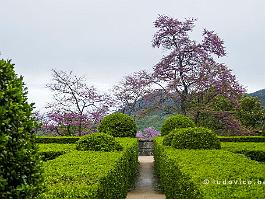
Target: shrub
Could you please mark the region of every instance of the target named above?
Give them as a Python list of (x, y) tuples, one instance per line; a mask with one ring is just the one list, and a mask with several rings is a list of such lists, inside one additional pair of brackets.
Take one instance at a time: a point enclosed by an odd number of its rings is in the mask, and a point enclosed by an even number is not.
[(220, 149), (221, 145), (219, 140), (216, 134), (214, 133), (209, 129), (200, 127), (195, 127), (197, 128), (191, 128), (177, 129), (172, 131), (172, 133), (175, 133), (173, 137), (173, 139), (171, 143), (171, 146), (178, 149)]
[[(263, 163), (257, 162), (246, 158), (239, 154), (235, 154), (231, 152), (223, 150), (191, 150), (175, 149), (171, 147), (166, 147), (162, 145), (162, 139), (158, 137), (154, 141), (155, 170), (160, 179), (160, 183), (167, 198), (173, 199), (184, 198), (203, 198), (207, 199), (240, 198), (265, 198), (265, 190), (263, 186), (265, 182), (265, 167)], [(252, 184), (242, 184), (249, 181), (249, 179)], [(244, 178), (246, 181), (242, 182)]]
[(76, 149), (79, 150), (88, 151), (86, 150), (97, 151), (113, 151), (118, 150), (116, 151), (122, 150), (122, 146), (117, 142), (113, 136), (103, 133), (93, 133), (88, 135), (87, 135), (79, 139), (76, 144)]
[(173, 130), (177, 128), (182, 128), (195, 127), (195, 123), (188, 117), (183, 115), (178, 114), (178, 115), (171, 116), (166, 119), (165, 120), (162, 126), (161, 131), (161, 135), (163, 136), (168, 134)]
[[(41, 195), (40, 199), (88, 198), (91, 199), (101, 199), (105, 198), (110, 199), (122, 199), (126, 198), (128, 190), (135, 176), (138, 163), (138, 144), (136, 139), (128, 138), (117, 138), (117, 140), (123, 147), (123, 151), (119, 152), (85, 151), (80, 151), (74, 150), (58, 157), (58, 158), (48, 161), (44, 163), (45, 173), (45, 181), (47, 184), (47, 190)], [(51, 146), (51, 148), (57, 149)]]
[(44, 161), (46, 161), (54, 159), (58, 157), (59, 156), (64, 154), (64, 152), (60, 151), (55, 152), (51, 151), (47, 152), (40, 152), (41, 159)]
[(244, 154), (247, 157), (253, 160), (255, 160), (261, 162), (265, 162), (265, 147), (264, 143), (246, 142), (233, 142), (235, 143), (230, 142), (226, 142), (221, 144), (222, 146), (222, 150), (226, 150), (229, 151), (236, 153)]
[(244, 155), (253, 160), (261, 162), (265, 162), (265, 151), (257, 151), (259, 150), (254, 151), (250, 151), (246, 150), (247, 151), (239, 151), (238, 153), (244, 154)]
[(75, 144), (60, 144), (52, 143), (50, 144), (38, 144), (39, 154), (41, 155), (41, 159), (44, 161), (46, 161), (54, 159), (61, 155), (65, 154), (65, 153), (73, 151), (76, 147)]
[(37, 136), (36, 142), (39, 143), (54, 143), (67, 144), (76, 143), (80, 138), (81, 137), (74, 136), (70, 137), (72, 136), (53, 136), (55, 137), (49, 136)]
[(174, 131), (175, 130), (171, 131), (168, 135), (164, 136), (163, 143), (163, 145), (167, 146), (171, 146), (171, 144), (176, 132)]
[(101, 132), (109, 134), (115, 137), (134, 137), (136, 136), (137, 128), (135, 121), (129, 116), (125, 114), (121, 113), (114, 113), (104, 117), (98, 126), (98, 131)]
[(218, 136), (219, 140), (222, 142), (265, 142), (265, 137), (261, 136)]
[(265, 153), (265, 144), (261, 142), (260, 143), (250, 142), (222, 142), (221, 145), (221, 149), (237, 153), (239, 151), (264, 151)]
[(40, 162), (40, 158), (37, 152), (36, 146), (34, 142), (36, 137), (32, 134), (35, 126), (35, 122), (32, 117), (33, 104), (28, 104), (26, 94), (27, 96), (26, 88), (24, 87), (23, 78), (17, 76), (14, 70), (14, 66), (10, 61), (0, 60), (0, 137), (0, 198), (35, 198), (41, 190), (42, 182)]

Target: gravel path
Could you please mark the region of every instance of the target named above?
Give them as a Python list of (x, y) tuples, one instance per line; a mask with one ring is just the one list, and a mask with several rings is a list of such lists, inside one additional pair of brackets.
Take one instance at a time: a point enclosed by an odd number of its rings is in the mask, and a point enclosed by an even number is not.
[(139, 177), (138, 178), (136, 183), (136, 187), (133, 191), (129, 192), (126, 199), (165, 199), (165, 195), (154, 191), (154, 182), (153, 169), (153, 165), (154, 161), (153, 156), (139, 156), (138, 159), (140, 163)]

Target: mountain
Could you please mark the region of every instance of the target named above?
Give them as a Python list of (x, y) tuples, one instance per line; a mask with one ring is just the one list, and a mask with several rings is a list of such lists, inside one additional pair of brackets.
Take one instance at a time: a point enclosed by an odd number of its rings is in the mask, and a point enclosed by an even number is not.
[[(130, 113), (135, 116), (135, 120), (139, 128), (139, 130), (143, 130), (145, 128), (149, 127), (153, 127), (157, 130), (160, 130), (161, 127), (164, 119), (170, 115), (172, 114), (179, 113), (180, 111), (180, 102), (178, 102), (178, 108), (177, 110), (173, 108), (176, 102), (175, 102), (171, 99), (164, 96), (163, 95), (163, 91), (159, 90), (158, 91), (151, 93), (140, 99), (136, 102), (135, 106), (133, 111), (129, 113), (126, 110), (128, 110), (128, 107), (125, 107), (125, 111), (125, 113), (130, 114)], [(258, 97), (261, 101), (264, 107), (265, 107), (265, 89), (264, 89), (248, 94), (251, 96)]]
[[(160, 130), (160, 129), (165, 118), (172, 114), (174, 114), (178, 112), (180, 112), (180, 102), (177, 102), (170, 98), (168, 98), (164, 95), (162, 90), (157, 90), (153, 92), (146, 95), (135, 103), (134, 109), (130, 112), (130, 107), (124, 107), (123, 111), (127, 114), (135, 115), (134, 116), (135, 120), (139, 129), (139, 130), (143, 130), (145, 128), (152, 127), (156, 129), (156, 130)], [(177, 107), (176, 109), (176, 104), (174, 103), (177, 103)]]
[(258, 97), (261, 101), (264, 107), (265, 107), (265, 89), (260, 89), (262, 90), (259, 90), (253, 93), (250, 93), (249, 95), (254, 97)]

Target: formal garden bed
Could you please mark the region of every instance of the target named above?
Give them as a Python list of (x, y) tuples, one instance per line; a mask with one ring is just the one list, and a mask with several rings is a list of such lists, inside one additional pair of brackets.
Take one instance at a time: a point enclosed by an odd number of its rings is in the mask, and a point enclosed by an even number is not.
[(80, 151), (76, 150), (75, 144), (57, 144), (51, 143), (43, 144), (39, 144), (40, 153), (56, 153), (61, 152), (62, 154), (58, 157), (52, 160), (46, 161), (43, 165), (45, 182), (46, 188), (45, 192), (40, 195), (40, 198), (93, 198), (97, 199), (106, 198), (125, 198), (128, 190), (133, 183), (134, 177), (135, 176), (138, 164), (138, 144), (136, 139), (132, 138), (116, 138), (123, 148), (122, 151), (105, 152), (103, 151)]
[[(152, 41), (152, 47), (161, 49), (163, 57), (149, 69), (136, 71), (125, 76), (110, 89), (104, 92), (94, 86), (83, 76), (71, 71), (51, 69), (52, 77), (45, 86), (50, 92), (43, 91), (44, 85), (40, 86), (39, 76), (25, 78), (39, 88), (33, 92), (26, 87), (23, 77), (17, 74), (11, 60), (0, 59), (0, 199), (30, 199), (34, 198), (49, 199), (61, 198), (124, 199), (133, 183), (137, 172), (139, 150), (141, 155), (154, 155), (156, 173), (160, 180), (161, 187), (168, 199), (181, 198), (265, 198), (265, 121), (264, 94), (259, 97), (263, 102), (247, 93), (246, 87), (253, 87), (253, 85), (242, 85), (229, 67), (218, 58), (224, 58), (227, 54), (224, 42), (215, 31), (203, 29), (200, 40), (196, 41), (191, 33), (195, 29), (196, 18), (187, 18), (183, 21), (166, 15), (159, 15), (153, 24), (155, 30)], [(47, 99), (48, 103), (38, 111), (28, 97), (29, 93), (33, 94), (37, 90), (44, 95), (39, 99)], [(101, 65), (85, 63), (86, 71), (91, 72), (89, 80), (97, 80), (96, 75), (88, 68)], [(110, 69), (100, 72), (105, 78)], [(34, 60), (42, 66), (46, 66), (40, 60)], [(68, 63), (76, 63), (77, 67), (81, 63), (72, 60)], [(108, 65), (114, 74), (123, 70), (116, 71)], [(116, 43), (108, 33), (108, 39)], [(87, 38), (97, 39), (89, 34)], [(103, 27), (106, 23), (100, 23), (96, 23)], [(56, 62), (51, 59), (48, 65)], [(93, 26), (93, 33), (98, 28)], [(151, 162), (147, 168), (152, 168)], [(112, 59), (120, 61), (124, 59)], [(118, 73), (113, 76), (119, 77)], [(98, 80), (103, 83), (104, 79)]]
[(265, 164), (252, 160), (241, 154), (235, 153), (234, 152), (242, 151), (245, 149), (252, 150), (265, 151), (264, 143), (222, 143), (222, 148), (213, 150), (201, 149), (177, 149), (170, 146), (163, 145), (163, 138), (160, 137), (155, 139), (155, 148), (154, 152), (156, 173), (158, 174), (162, 188), (165, 193), (167, 198), (249, 198), (265, 198)]

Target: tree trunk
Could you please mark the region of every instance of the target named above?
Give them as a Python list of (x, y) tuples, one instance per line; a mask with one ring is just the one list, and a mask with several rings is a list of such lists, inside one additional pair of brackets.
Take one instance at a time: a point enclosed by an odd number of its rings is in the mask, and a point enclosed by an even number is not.
[(197, 125), (199, 121), (200, 115), (200, 111), (196, 111), (195, 120), (194, 118), (195, 121), (196, 126)]
[(184, 90), (181, 96), (181, 113), (184, 115), (188, 114), (187, 113), (187, 95), (185, 91)]
[(184, 115), (186, 115), (186, 100), (181, 100), (181, 113)]
[(82, 118), (80, 118), (79, 121), (78, 131), (78, 135), (81, 136), (82, 124)]

